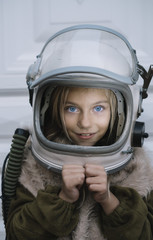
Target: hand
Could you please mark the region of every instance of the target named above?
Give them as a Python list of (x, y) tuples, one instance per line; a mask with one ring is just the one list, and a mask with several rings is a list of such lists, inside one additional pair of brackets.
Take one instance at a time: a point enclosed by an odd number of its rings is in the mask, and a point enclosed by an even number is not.
[(114, 211), (114, 210), (119, 204), (119, 200), (110, 192), (108, 184), (107, 175), (107, 174), (103, 166), (90, 164), (86, 164), (85, 167), (86, 183), (88, 187), (89, 191), (93, 192), (93, 195), (96, 202), (100, 203), (100, 204), (104, 210), (107, 215)]
[(83, 166), (79, 165), (64, 165), (62, 171), (62, 178), (63, 182), (61, 191), (59, 195), (60, 198), (68, 202), (72, 203), (78, 200), (80, 193), (79, 191), (84, 182), (85, 178), (85, 169)]
[(107, 174), (103, 166), (91, 164), (87, 164), (85, 165), (86, 183), (87, 185), (89, 190), (92, 192), (93, 192), (93, 194), (95, 201), (101, 203), (108, 198), (109, 192), (107, 180)]

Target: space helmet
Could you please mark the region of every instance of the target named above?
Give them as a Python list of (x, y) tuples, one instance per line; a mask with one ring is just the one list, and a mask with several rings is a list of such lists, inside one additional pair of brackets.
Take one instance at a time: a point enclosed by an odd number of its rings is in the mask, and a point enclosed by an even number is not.
[[(108, 173), (116, 172), (121, 169), (131, 160), (133, 153), (133, 147), (142, 147), (144, 137), (148, 137), (145, 131), (144, 123), (137, 122), (137, 119), (140, 115), (142, 111), (142, 88), (136, 84), (140, 74), (143, 75), (144, 71), (143, 67), (139, 65), (135, 51), (131, 46), (127, 39), (121, 34), (109, 28), (95, 25), (77, 25), (62, 30), (53, 35), (46, 43), (42, 49), (35, 62), (29, 68), (27, 75), (27, 80), (30, 96), (30, 100), (33, 110), (33, 126), (31, 134), (31, 147), (33, 155), (36, 160), (49, 169), (57, 172), (61, 172), (63, 164), (79, 164), (83, 165), (87, 163), (93, 163), (103, 165)], [(113, 125), (116, 130), (116, 138), (112, 143), (93, 146), (84, 146), (54, 141), (47, 138), (44, 132), (45, 118), (50, 105), (54, 106), (54, 102), (50, 100), (55, 89), (62, 87), (100, 88), (111, 90), (116, 97), (117, 105), (117, 123)]]

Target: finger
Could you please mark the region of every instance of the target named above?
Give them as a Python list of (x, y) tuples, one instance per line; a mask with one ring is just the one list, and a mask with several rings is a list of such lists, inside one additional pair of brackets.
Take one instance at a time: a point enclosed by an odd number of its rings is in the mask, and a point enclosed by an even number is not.
[(72, 175), (70, 174), (81, 173), (85, 173), (85, 170), (83, 166), (75, 165), (64, 165), (62, 170), (62, 174), (69, 174)]
[(75, 172), (80, 171), (85, 172), (85, 168), (83, 166), (79, 165), (63, 165), (62, 170), (62, 171), (65, 170), (69, 170)]
[(107, 184), (107, 176), (102, 176), (104, 177), (98, 176), (94, 177), (86, 177), (86, 183), (87, 185), (92, 184), (99, 184), (103, 183)]
[(108, 191), (107, 184), (103, 183), (101, 184), (90, 184), (88, 187), (88, 188), (90, 191), (99, 193), (103, 194), (107, 192)]
[(85, 171), (86, 177), (102, 176), (105, 175), (103, 176), (107, 176), (107, 174), (103, 166), (96, 165), (86, 164), (85, 167)]
[(63, 174), (63, 182), (66, 188), (69, 189), (73, 188), (74, 187), (79, 186), (81, 187), (84, 182), (85, 177), (84, 173), (75, 173), (71, 174)]

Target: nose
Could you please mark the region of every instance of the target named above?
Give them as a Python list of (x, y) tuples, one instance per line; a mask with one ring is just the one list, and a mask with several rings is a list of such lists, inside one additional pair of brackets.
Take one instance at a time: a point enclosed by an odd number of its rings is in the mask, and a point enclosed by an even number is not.
[(86, 112), (82, 112), (81, 114), (80, 112), (78, 119), (78, 123), (77, 124), (79, 128), (84, 129), (89, 129), (91, 126), (91, 118), (90, 114)]

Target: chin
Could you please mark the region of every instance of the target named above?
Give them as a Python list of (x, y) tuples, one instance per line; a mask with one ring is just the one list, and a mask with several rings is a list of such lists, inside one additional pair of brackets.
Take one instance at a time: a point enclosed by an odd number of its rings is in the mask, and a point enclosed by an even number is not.
[(77, 145), (82, 146), (94, 146), (96, 144), (94, 143), (76, 143)]

